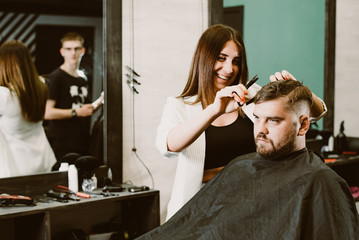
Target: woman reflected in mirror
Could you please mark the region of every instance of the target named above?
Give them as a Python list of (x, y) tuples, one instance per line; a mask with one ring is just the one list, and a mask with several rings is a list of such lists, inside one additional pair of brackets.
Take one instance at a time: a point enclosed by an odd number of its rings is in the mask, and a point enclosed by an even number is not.
[(0, 177), (8, 177), (48, 172), (56, 161), (55, 156), (46, 136), (42, 125), (45, 111), (45, 107), (48, 96), (48, 90), (46, 84), (39, 76), (28, 48), (25, 44), (17, 40), (12, 40), (2, 44), (0, 48), (0, 167)]

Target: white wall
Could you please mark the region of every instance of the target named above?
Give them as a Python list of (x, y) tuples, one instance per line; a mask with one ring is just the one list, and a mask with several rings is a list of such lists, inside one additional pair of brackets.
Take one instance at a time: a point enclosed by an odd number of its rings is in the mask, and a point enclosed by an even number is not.
[[(166, 207), (168, 203), (176, 166), (176, 160), (164, 158), (159, 153), (155, 146), (156, 130), (160, 120), (163, 106), (168, 96), (178, 96), (184, 88), (188, 76), (190, 65), (196, 44), (203, 31), (207, 28), (208, 16), (208, 5), (206, 0), (123, 0), (123, 104), (123, 182), (130, 181), (137, 185), (146, 185), (152, 188), (152, 182), (149, 174), (131, 149), (135, 146), (139, 157), (149, 169), (154, 178), (154, 188), (160, 190), (161, 223), (166, 217)], [(139, 93), (133, 95), (126, 82), (127, 78), (124, 74), (129, 73), (124, 66), (129, 66), (142, 76), (138, 79), (142, 85), (136, 87)]]
[(352, 136), (359, 137), (359, 126), (358, 122), (359, 112), (358, 99), (359, 87), (359, 30), (358, 26), (359, 20), (359, 1), (355, 0), (341, 0), (337, 2), (336, 29), (336, 38), (335, 81), (334, 127), (335, 126), (334, 132), (335, 136), (339, 130), (340, 122), (344, 119), (345, 133), (348, 136)]

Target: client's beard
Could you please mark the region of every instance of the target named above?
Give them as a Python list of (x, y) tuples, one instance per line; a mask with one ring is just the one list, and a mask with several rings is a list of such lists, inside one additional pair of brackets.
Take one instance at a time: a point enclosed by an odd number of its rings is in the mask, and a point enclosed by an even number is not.
[[(295, 139), (296, 141), (296, 129), (294, 128), (290, 135), (285, 139), (288, 140), (277, 146), (275, 146), (272, 140), (267, 138), (267, 137), (264, 133), (260, 133), (257, 135), (255, 140), (257, 148), (257, 152), (263, 157), (269, 160), (277, 160), (283, 156), (293, 152), (296, 148)], [(269, 142), (272, 146), (272, 150), (266, 150), (258, 146), (257, 141), (258, 138), (269, 140)]]

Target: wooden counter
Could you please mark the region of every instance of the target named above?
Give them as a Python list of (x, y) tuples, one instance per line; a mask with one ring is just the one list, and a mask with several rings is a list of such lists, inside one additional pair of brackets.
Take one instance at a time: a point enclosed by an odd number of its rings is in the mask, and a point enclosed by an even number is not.
[(347, 181), (348, 185), (351, 186), (359, 186), (359, 156), (355, 155), (357, 156), (351, 156), (343, 157), (339, 158), (332, 162), (328, 162), (327, 165), (333, 169), (337, 174)]
[[(81, 198), (81, 201), (69, 201), (66, 203), (51, 201), (46, 203), (42, 202), (36, 202), (36, 206), (14, 205), (16, 206), (4, 206), (0, 207), (0, 239), (13, 240), (34, 239), (49, 239), (57, 234), (70, 229), (81, 229), (88, 234), (95, 234), (100, 226), (106, 226), (115, 219), (120, 231), (126, 233), (132, 239), (160, 225), (159, 202), (159, 191), (155, 190), (150, 190), (134, 193), (124, 192), (116, 193), (116, 196), (99, 197), (87, 199)], [(0, 179), (0, 193), (16, 194), (32, 196), (35, 200), (38, 199), (51, 188), (58, 184), (67, 185), (67, 172), (53, 173), (11, 178)]]

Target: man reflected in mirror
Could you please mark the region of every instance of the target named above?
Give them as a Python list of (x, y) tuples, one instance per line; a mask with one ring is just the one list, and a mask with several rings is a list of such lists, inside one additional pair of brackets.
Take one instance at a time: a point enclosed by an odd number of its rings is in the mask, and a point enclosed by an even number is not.
[(63, 64), (48, 75), (48, 84), (50, 96), (46, 103), (45, 120), (48, 120), (48, 136), (58, 161), (60, 161), (61, 157), (68, 153), (77, 153), (85, 156), (88, 152), (88, 148), (90, 137), (90, 119), (93, 113), (97, 110), (90, 102), (87, 78), (83, 72), (79, 68), (82, 57), (85, 53), (84, 40), (80, 34), (73, 32), (69, 32), (64, 35), (61, 40), (62, 47), (60, 49), (60, 53), (64, 60)]

